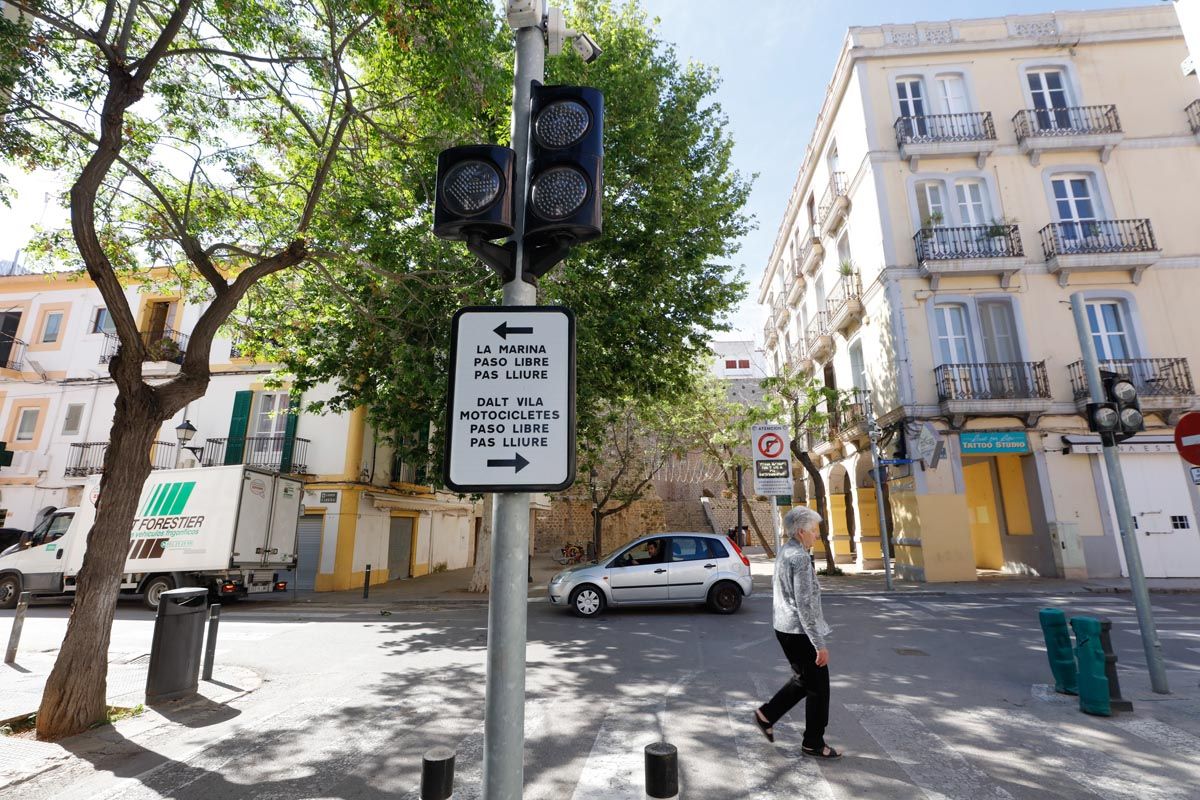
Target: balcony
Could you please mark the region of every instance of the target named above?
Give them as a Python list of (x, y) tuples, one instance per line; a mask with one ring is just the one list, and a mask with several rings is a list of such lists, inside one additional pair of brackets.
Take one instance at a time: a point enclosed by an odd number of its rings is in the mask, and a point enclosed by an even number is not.
[(996, 148), (996, 135), (991, 112), (973, 112), (968, 113), (902, 117), (897, 119), (894, 126), (901, 158), (908, 161), (911, 171), (917, 171), (919, 158), (971, 156), (975, 158), (979, 169), (983, 169), (987, 156)]
[(851, 272), (842, 276), (829, 293), (827, 299), (827, 306), (831, 329), (840, 332), (861, 321), (864, 311), (862, 296), (861, 281), (857, 273)]
[(804, 344), (807, 352), (808, 358), (814, 361), (821, 361), (831, 353), (833, 348), (833, 341), (829, 315), (828, 311), (819, 311), (814, 314), (804, 334)]
[(836, 172), (831, 175), (829, 183), (818, 207), (818, 226), (820, 230), (821, 236), (828, 236), (837, 228), (844, 219), (850, 204), (845, 174), (841, 172)]
[[(79, 477), (102, 474), (109, 442), (86, 442), (71, 444), (68, 454), (67, 466), (64, 470), (64, 476)], [(175, 442), (156, 441), (151, 446), (150, 457), (152, 470), (172, 469), (175, 465)]]
[[(141, 331), (140, 335), (148, 353), (148, 361), (181, 364), (189, 341), (189, 336), (170, 328), (164, 328), (157, 332)], [(116, 333), (107, 333), (102, 347), (99, 363), (107, 365), (120, 349), (120, 340)]]
[(790, 306), (798, 303), (805, 289), (805, 277), (799, 266), (799, 262), (795, 262), (788, 270), (785, 274), (784, 291), (786, 297), (786, 301)]
[(949, 417), (954, 428), (961, 429), (968, 416), (1014, 416), (1023, 418), (1028, 427), (1035, 426), (1038, 419), (1050, 409), (1052, 402), (1045, 362), (993, 362), (978, 363), (943, 364), (934, 370), (942, 413)]
[(296, 437), (274, 436), (250, 436), (252, 437), (206, 439), (200, 463), (206, 467), (230, 464), (241, 464), (266, 470), (289, 474), (307, 473), (306, 453), (309, 440)]
[(1025, 259), (1022, 242), (1017, 225), (996, 222), (989, 225), (957, 227), (927, 227), (920, 230), (913, 236), (918, 264), (922, 276), (930, 279), (932, 289), (937, 290), (941, 277), (997, 275), (1003, 288), (1008, 288), (1014, 275), (1022, 269)]
[(813, 275), (823, 259), (825, 250), (821, 239), (815, 235), (810, 235), (801, 247), (799, 259), (802, 273), (809, 276)]
[(19, 371), (23, 369), (27, 343), (9, 334), (0, 333), (0, 369)]
[(800, 340), (792, 344), (791, 349), (785, 354), (790, 372), (794, 373), (798, 371), (807, 371), (811, 366), (811, 361), (808, 356), (807, 348), (804, 341)]
[(1194, 101), (1185, 108), (1186, 113), (1188, 118), (1189, 126), (1193, 134), (1200, 138), (1200, 99)]
[(1058, 150), (1098, 150), (1102, 162), (1106, 163), (1112, 150), (1124, 137), (1115, 105), (1103, 105), (1021, 110), (1012, 118), (1020, 152), (1028, 154), (1033, 165), (1038, 166), (1042, 152)]
[[(1159, 414), (1169, 426), (1174, 426), (1180, 416), (1191, 408), (1195, 401), (1196, 397), (1189, 365), (1185, 358), (1144, 358), (1100, 361), (1100, 370), (1117, 373), (1134, 384), (1139, 396), (1139, 402), (1143, 412)], [(1077, 361), (1067, 365), (1075, 402), (1079, 412), (1083, 414), (1090, 399), (1083, 362)]]
[(840, 415), (840, 427), (838, 431), (839, 438), (844, 442), (856, 442), (867, 438), (869, 432), (866, 425), (865, 404), (866, 390), (857, 389), (850, 390), (848, 399)]
[(778, 327), (776, 326), (773, 314), (771, 314), (764, 327), (764, 346), (768, 348), (772, 347), (775, 343), (778, 337)]
[(1060, 286), (1066, 286), (1072, 272), (1130, 271), (1133, 284), (1138, 284), (1144, 271), (1159, 259), (1160, 253), (1149, 219), (1126, 220), (1093, 220), (1052, 223), (1040, 230), (1043, 251), (1049, 272), (1058, 275)]
[(783, 294), (775, 296), (772, 305), (772, 319), (777, 328), (781, 328), (785, 327), (789, 319), (790, 311)]

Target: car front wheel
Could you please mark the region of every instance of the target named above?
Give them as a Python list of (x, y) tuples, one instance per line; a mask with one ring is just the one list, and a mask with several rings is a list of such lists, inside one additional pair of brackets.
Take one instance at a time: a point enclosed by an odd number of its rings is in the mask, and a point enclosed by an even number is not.
[(742, 593), (740, 587), (730, 581), (721, 581), (712, 587), (708, 594), (707, 605), (711, 611), (721, 614), (732, 614), (740, 608), (742, 601)]
[(592, 585), (583, 585), (573, 591), (570, 598), (570, 605), (573, 612), (578, 616), (586, 618), (597, 616), (603, 611), (606, 605), (605, 597), (601, 589)]
[(8, 609), (15, 608), (18, 602), (21, 591), (21, 580), (17, 575), (9, 574), (0, 577), (0, 609)]

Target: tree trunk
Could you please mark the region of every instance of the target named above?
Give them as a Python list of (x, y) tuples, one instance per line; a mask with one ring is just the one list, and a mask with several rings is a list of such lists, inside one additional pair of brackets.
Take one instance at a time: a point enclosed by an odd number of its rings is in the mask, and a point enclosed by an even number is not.
[(826, 550), (827, 570), (831, 575), (837, 571), (833, 547), (831, 542), (827, 518), (827, 498), (824, 480), (808, 453), (797, 448), (793, 448), (793, 451), (814, 483), (814, 497), (821, 520), (819, 528), (821, 542)]
[(94, 527), (88, 532), (86, 553), (62, 648), (47, 682), (37, 717), (36, 731), (39, 739), (57, 739), (82, 732), (106, 717), (107, 658), (115, 609), (135, 515), (144, 483), (151, 470), (149, 454), (162, 420), (146, 393), (134, 398), (118, 396), (103, 473)]
[(743, 495), (742, 502), (742, 506), (752, 528), (759, 539), (769, 558), (775, 558), (775, 551), (761, 530), (759, 524), (747, 499)]
[(476, 547), (475, 569), (468, 587), (468, 592), (487, 593), (490, 585), (490, 568), (491, 544), (493, 517), (493, 495), (484, 495), (482, 523), (480, 527), (480, 534), (477, 538)]

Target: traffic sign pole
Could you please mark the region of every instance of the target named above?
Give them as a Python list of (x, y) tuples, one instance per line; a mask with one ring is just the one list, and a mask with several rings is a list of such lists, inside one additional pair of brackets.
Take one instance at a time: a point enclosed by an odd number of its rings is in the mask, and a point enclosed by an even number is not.
[[(885, 585), (887, 591), (892, 591), (893, 585), (890, 546), (888, 534), (883, 484), (885, 477), (884, 461), (881, 457), (879, 446), (880, 433), (874, 415), (870, 392), (863, 392), (865, 418), (875, 469), (875, 490), (879, 529), (881, 541), (881, 551), (884, 563)], [(903, 430), (896, 435), (904, 436)]]
[[(1145, 655), (1147, 660), (1152, 690), (1160, 694), (1170, 694), (1160, 641), (1157, 633), (1133, 525), (1133, 521), (1117, 447), (1113, 444), (1103, 443), (1102, 450), (1127, 567)], [(1076, 292), (1070, 298), (1088, 386), (1092, 402), (1099, 403), (1105, 399), (1090, 327), (1086, 318), (1085, 301), (1082, 293)]]

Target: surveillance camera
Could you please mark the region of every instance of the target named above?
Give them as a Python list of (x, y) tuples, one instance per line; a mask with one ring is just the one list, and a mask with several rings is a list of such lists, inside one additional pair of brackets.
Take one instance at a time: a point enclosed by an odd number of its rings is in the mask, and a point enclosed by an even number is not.
[(574, 37), (572, 42), (574, 50), (585, 63), (591, 63), (598, 59), (602, 53), (601, 48), (585, 33), (577, 33)]

